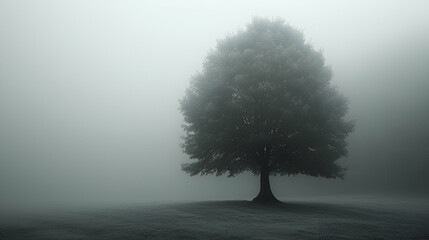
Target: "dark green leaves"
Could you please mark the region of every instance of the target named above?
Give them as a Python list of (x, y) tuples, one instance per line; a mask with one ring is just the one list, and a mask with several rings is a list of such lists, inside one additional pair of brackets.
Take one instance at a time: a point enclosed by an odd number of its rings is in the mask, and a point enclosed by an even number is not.
[(194, 162), (183, 165), (183, 170), (191, 174), (228, 174), (233, 176), (244, 171), (259, 173), (261, 165), (268, 165), (272, 174), (304, 174), (331, 178), (343, 177), (344, 169), (336, 164), (337, 159), (347, 154), (345, 138), (353, 130), (353, 124), (343, 119), (347, 111), (346, 99), (329, 83), (332, 75), (330, 68), (325, 65), (323, 56), (304, 41), (302, 33), (287, 25), (281, 20), (254, 19), (245, 30), (218, 42), (217, 49), (208, 55), (202, 72), (194, 76), (190, 87), (181, 102), (181, 109), (186, 121), (183, 149)]

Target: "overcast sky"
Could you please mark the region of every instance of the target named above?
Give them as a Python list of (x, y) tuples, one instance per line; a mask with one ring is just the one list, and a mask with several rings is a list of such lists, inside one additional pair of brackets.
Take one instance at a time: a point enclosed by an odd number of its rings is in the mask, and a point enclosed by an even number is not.
[[(348, 97), (350, 105), (349, 118), (357, 120), (357, 129), (350, 137), (350, 156), (344, 161), (349, 169), (349, 181), (322, 181), (332, 192), (342, 192), (351, 186), (358, 186), (360, 176), (369, 180), (366, 162), (375, 151), (367, 146), (381, 135), (374, 132), (387, 118), (383, 118), (380, 109), (390, 116), (400, 116), (407, 108), (422, 115), (413, 122), (427, 126), (427, 110), (429, 55), (429, 1), (419, 1), (195, 1), (33, 1), (1, 0), (0, 8), (0, 204), (60, 201), (98, 201), (127, 202), (220, 199), (251, 199), (258, 192), (258, 179), (248, 174), (234, 178), (190, 177), (180, 171), (180, 164), (189, 160), (180, 147), (183, 119), (177, 108), (192, 75), (201, 69), (205, 56), (217, 46), (215, 41), (246, 27), (253, 17), (280, 17), (303, 32), (307, 41), (323, 51), (327, 63), (332, 67), (334, 74), (333, 82)], [(317, 188), (320, 181), (302, 177), (286, 178), (273, 182), (275, 192), (281, 197), (301, 193), (325, 193)], [(377, 148), (377, 159), (386, 159), (390, 150)], [(389, 170), (375, 175), (383, 175), (383, 184), (387, 184), (393, 172)], [(399, 109), (400, 114), (395, 114), (388, 109)], [(422, 139), (428, 139), (426, 134), (420, 132)], [(371, 116), (375, 112), (379, 113), (377, 119)], [(393, 131), (386, 128), (384, 134)]]

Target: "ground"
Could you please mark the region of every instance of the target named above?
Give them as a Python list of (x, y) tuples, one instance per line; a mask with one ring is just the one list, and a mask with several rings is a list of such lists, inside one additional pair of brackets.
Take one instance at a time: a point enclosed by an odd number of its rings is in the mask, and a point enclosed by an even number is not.
[(285, 203), (272, 205), (257, 204), (250, 201), (224, 201), (152, 204), (67, 211), (60, 211), (30, 215), (6, 215), (0, 216), (0, 239), (429, 239), (429, 199), (367, 198), (351, 197), (331, 198), (280, 199)]

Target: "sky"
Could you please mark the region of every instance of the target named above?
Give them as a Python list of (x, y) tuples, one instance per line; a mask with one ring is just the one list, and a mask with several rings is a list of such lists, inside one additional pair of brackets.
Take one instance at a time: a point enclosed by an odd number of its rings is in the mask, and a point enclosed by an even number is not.
[(201, 70), (206, 55), (216, 47), (217, 40), (244, 29), (253, 17), (281, 18), (303, 32), (306, 40), (323, 53), (334, 74), (332, 82), (349, 99), (349, 119), (356, 120), (356, 130), (349, 136), (349, 156), (341, 161), (349, 169), (345, 180), (325, 180), (301, 176), (274, 178), (271, 183), (274, 193), (281, 198), (298, 195), (347, 194), (367, 192), (374, 193), (411, 191), (417, 193), (424, 192), (429, 156), (426, 146), (429, 140), (429, 46), (429, 1), (148, 1), (23, 1), (1, 0), (0, 5), (0, 205), (4, 206), (59, 202), (122, 202), (187, 201), (254, 198), (258, 191), (258, 179), (248, 173), (234, 178), (207, 176), (190, 177), (180, 170), (180, 164), (190, 161), (180, 148), (183, 119), (178, 107), (193, 74)]

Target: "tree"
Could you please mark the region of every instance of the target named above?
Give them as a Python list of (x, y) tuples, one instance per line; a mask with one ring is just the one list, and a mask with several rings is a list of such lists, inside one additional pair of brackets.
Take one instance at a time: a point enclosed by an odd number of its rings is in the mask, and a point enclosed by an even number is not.
[(260, 191), (254, 201), (259, 202), (278, 202), (270, 189), (269, 175), (288, 175), (303, 174), (317, 177), (334, 178), (343, 178), (345, 171), (336, 161), (347, 154), (345, 139), (353, 128), (353, 123), (343, 119), (347, 111), (346, 99), (330, 83), (332, 75), (331, 69), (325, 65), (323, 54), (304, 41), (303, 33), (279, 20), (255, 18), (244, 30), (218, 41), (217, 48), (208, 55), (203, 66), (203, 70), (195, 75), (181, 103), (181, 108), (185, 122), (184, 126), (185, 134), (182, 148), (194, 162), (181, 165), (183, 170), (191, 175), (202, 174), (210, 174), (234, 176), (244, 171), (249, 171), (260, 176)]

